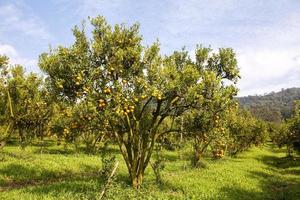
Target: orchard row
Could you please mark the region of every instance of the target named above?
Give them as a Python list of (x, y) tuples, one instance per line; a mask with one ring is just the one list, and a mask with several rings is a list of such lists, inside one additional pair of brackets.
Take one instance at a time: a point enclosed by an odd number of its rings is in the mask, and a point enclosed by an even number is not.
[[(11, 66), (5, 56), (0, 57), (1, 74), (0, 81), (0, 108), (1, 142), (2, 148), (11, 137), (18, 137), (22, 148), (33, 139), (51, 138), (59, 143), (63, 142), (76, 145), (84, 143), (90, 152), (98, 152), (105, 143), (110, 142), (118, 145), (126, 164), (133, 188), (139, 188), (142, 183), (145, 171), (158, 144), (167, 148), (172, 144), (181, 146), (188, 142), (192, 142), (194, 146), (193, 159), (193, 165), (197, 168), (206, 153), (217, 159), (246, 150), (253, 145), (259, 145), (265, 142), (271, 129), (269, 124), (255, 118), (248, 112), (239, 108), (235, 98), (238, 91), (236, 84), (240, 77), (235, 54), (231, 48), (222, 48), (217, 51), (198, 45), (192, 58), (187, 50), (176, 51), (170, 55), (161, 55), (158, 41), (150, 46), (143, 46), (138, 24), (128, 27), (124, 25), (109, 26), (103, 17), (97, 17), (90, 20), (92, 27), (91, 38), (87, 37), (84, 28), (74, 27), (73, 32), (76, 41), (69, 47), (60, 46), (42, 54), (39, 59), (39, 67), (46, 77), (41, 77), (33, 73), (26, 74), (21, 66)], [(295, 131), (299, 124), (299, 112), (289, 124), (286, 133), (296, 135)], [(282, 135), (280, 130), (272, 127), (274, 141)]]

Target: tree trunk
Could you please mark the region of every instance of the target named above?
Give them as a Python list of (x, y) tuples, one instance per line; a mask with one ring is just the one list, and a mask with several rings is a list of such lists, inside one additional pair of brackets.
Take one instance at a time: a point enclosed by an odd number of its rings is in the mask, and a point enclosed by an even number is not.
[(115, 131), (114, 133), (118, 141), (119, 147), (127, 166), (133, 188), (139, 189), (141, 185), (143, 180), (144, 172), (149, 163), (153, 150), (156, 141), (158, 136), (158, 129), (160, 125), (167, 116), (162, 116), (158, 118), (161, 105), (161, 101), (157, 106), (156, 110), (153, 114), (153, 119), (151, 120), (151, 124), (146, 127), (148, 128), (141, 128), (139, 118), (135, 118), (134, 115), (131, 119), (127, 114), (126, 117), (126, 125), (127, 131), (122, 133), (118, 133)]
[(3, 149), (6, 144), (6, 141), (1, 141), (0, 144), (0, 150)]
[(25, 136), (23, 130), (20, 130), (19, 133), (19, 138), (22, 151), (23, 150), (25, 150), (25, 146), (26, 146), (25, 142), (26, 142)]
[(194, 152), (193, 165), (194, 167), (198, 167), (199, 162), (201, 158), (201, 152), (198, 144), (195, 144), (194, 147)]
[(142, 173), (138, 173), (140, 174), (135, 174), (135, 175), (131, 177), (132, 187), (135, 189), (139, 189), (141, 185), (143, 180), (143, 176)]
[(130, 180), (133, 188), (138, 189), (139, 189), (142, 183), (144, 175), (144, 172), (149, 162), (153, 148), (152, 149), (152, 144), (151, 146), (144, 144), (142, 140), (133, 141), (135, 140), (133, 140), (128, 143), (119, 143), (119, 146), (126, 164), (130, 176)]
[(200, 161), (204, 154), (207, 148), (212, 141), (212, 139), (211, 139), (203, 145), (203, 142), (201, 138), (196, 137), (195, 140), (194, 147), (194, 151), (193, 166), (197, 168), (198, 167), (202, 167), (206, 166), (202, 163)]
[(287, 145), (287, 147), (288, 157), (292, 157), (292, 145), (288, 144), (290, 145)]

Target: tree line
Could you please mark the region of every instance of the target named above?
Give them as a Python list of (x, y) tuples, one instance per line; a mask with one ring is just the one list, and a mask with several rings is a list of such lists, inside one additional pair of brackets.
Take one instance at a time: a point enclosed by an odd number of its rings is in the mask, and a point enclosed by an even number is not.
[(283, 89), (278, 92), (273, 92), (263, 95), (240, 97), (237, 98), (241, 106), (246, 108), (250, 110), (253, 115), (266, 121), (279, 121), (283, 119), (289, 119), (293, 114), (295, 106), (295, 102), (300, 99), (300, 88), (289, 88), (287, 89)]

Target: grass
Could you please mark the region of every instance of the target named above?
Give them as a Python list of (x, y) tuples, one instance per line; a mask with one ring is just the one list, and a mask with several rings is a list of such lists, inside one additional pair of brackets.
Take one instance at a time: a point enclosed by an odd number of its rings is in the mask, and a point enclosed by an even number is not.
[[(285, 157), (285, 151), (276, 148), (269, 144), (261, 148), (254, 148), (239, 155), (235, 158), (226, 158), (219, 160), (205, 159), (207, 168), (195, 169), (191, 168), (187, 149), (182, 154), (184, 159), (179, 160), (179, 153), (167, 151), (163, 153), (166, 160), (166, 166), (162, 173), (163, 183), (159, 185), (155, 183), (155, 177), (150, 165), (146, 172), (146, 177), (142, 188), (138, 191), (131, 189), (125, 165), (121, 157), (114, 148), (111, 153), (117, 154), (120, 164), (114, 184), (107, 192), (107, 199), (229, 199), (300, 199), (300, 158), (293, 160)], [(97, 199), (103, 184), (103, 180), (99, 171), (101, 167), (101, 160), (99, 155), (90, 155), (75, 152), (71, 149), (65, 150), (61, 147), (49, 145), (43, 153), (39, 152), (39, 147), (28, 147), (25, 151), (16, 146), (11, 145), (4, 148), (0, 154), (0, 199)]]

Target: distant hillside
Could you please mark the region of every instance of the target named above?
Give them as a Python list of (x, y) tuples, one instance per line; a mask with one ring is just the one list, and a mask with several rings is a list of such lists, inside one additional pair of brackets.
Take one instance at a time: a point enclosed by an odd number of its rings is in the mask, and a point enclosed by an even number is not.
[(280, 117), (281, 118), (285, 119), (290, 117), (292, 113), (294, 108), (294, 104), (295, 100), (300, 100), (300, 88), (291, 88), (287, 89), (283, 89), (279, 92), (272, 92), (268, 94), (264, 95), (260, 95), (243, 97), (239, 97), (238, 100), (241, 106), (250, 110), (256, 117), (261, 118), (268, 121), (278, 121)]

